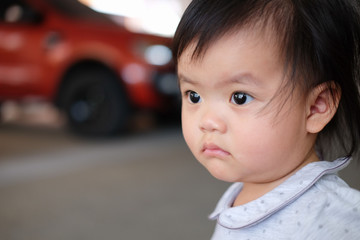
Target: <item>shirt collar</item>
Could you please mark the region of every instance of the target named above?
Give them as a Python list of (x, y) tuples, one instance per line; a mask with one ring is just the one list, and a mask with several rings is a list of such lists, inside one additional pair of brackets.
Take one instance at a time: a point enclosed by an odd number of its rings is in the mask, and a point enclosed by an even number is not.
[(323, 175), (335, 173), (344, 168), (349, 164), (350, 160), (349, 158), (341, 158), (332, 162), (324, 161), (313, 162), (305, 166), (277, 187), (259, 198), (246, 204), (232, 208), (231, 206), (242, 187), (242, 183), (235, 183), (228, 189), (220, 200), (216, 208), (209, 218), (214, 220), (217, 219), (219, 224), (230, 229), (248, 227), (256, 224), (261, 221), (262, 221), (297, 199), (320, 179)]

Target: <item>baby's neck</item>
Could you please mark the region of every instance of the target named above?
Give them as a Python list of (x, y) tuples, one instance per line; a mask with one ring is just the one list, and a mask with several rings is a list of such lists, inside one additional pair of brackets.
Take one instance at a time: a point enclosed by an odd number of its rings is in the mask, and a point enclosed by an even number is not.
[(233, 204), (233, 207), (240, 206), (255, 200), (259, 198), (272, 190), (282, 183), (284, 180), (282, 181), (277, 181), (269, 183), (260, 184), (254, 183), (244, 183), (240, 193), (238, 195), (235, 200)]
[(319, 161), (319, 159), (315, 153), (314, 151), (314, 153), (309, 155), (304, 162), (292, 171), (286, 175), (276, 180), (270, 182), (260, 183), (254, 183), (244, 182), (242, 188), (240, 192), (236, 198), (233, 204), (233, 207), (243, 205), (259, 198), (267, 193), (271, 191), (285, 181), (292, 175), (300, 169), (306, 165), (312, 162)]

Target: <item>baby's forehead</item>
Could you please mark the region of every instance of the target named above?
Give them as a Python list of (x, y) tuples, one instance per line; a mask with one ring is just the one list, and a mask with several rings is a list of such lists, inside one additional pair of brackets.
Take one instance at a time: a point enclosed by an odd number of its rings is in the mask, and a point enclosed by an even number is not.
[(240, 32), (232, 34), (226, 35), (220, 38), (207, 47), (202, 53), (201, 55), (194, 55), (196, 52), (197, 43), (195, 42), (191, 43), (180, 58), (178, 72), (187, 71), (190, 75), (191, 71), (195, 71), (211, 73), (221, 79), (226, 78), (230, 78), (235, 75), (248, 73), (254, 76), (260, 76), (265, 79), (264, 76), (276, 73), (279, 74), (283, 74), (283, 65), (278, 56), (278, 47), (267, 39), (261, 37), (257, 34), (253, 35), (246, 32)]
[(243, 45), (252, 50), (258, 49), (262, 49), (263, 51), (267, 51), (271, 50), (273, 56), (273, 60), (279, 62), (283, 63), (283, 50), (280, 45), (276, 35), (274, 31), (257, 28), (247, 29), (249, 28), (242, 28), (230, 31), (226, 33), (222, 36), (215, 38), (210, 42), (205, 45), (199, 46), (199, 39), (195, 38), (185, 47), (181, 55), (179, 56), (178, 63), (182, 62), (189, 64), (196, 64), (200, 63), (208, 56), (218, 48), (227, 44), (229, 47), (234, 49), (234, 51), (230, 53), (229, 57), (234, 54), (238, 54), (235, 50)]
[(198, 43), (194, 40), (184, 51), (178, 62), (178, 69), (179, 77), (187, 76), (191, 79), (209, 79), (214, 77), (218, 80), (233, 84), (241, 76), (247, 76), (241, 79), (251, 79), (252, 85), (259, 87), (271, 84), (270, 77), (276, 74), (277, 78), (282, 83), (278, 85), (278, 90), (277, 95), (288, 96), (295, 88), (296, 83), (291, 79), (283, 60), (280, 55), (281, 54), (280, 47), (271, 35), (267, 35), (258, 31), (240, 31), (225, 35), (215, 41), (204, 50), (201, 55), (194, 55)]

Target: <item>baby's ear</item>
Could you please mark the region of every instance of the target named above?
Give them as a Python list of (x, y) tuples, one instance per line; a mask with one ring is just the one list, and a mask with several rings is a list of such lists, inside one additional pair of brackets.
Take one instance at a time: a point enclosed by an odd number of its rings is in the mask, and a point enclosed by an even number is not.
[(337, 110), (341, 96), (341, 92), (340, 88), (335, 83), (331, 82), (326, 82), (328, 83), (323, 83), (319, 85), (312, 89), (308, 95), (307, 102), (307, 122), (306, 126), (309, 133), (318, 133), (328, 124), (335, 114)]

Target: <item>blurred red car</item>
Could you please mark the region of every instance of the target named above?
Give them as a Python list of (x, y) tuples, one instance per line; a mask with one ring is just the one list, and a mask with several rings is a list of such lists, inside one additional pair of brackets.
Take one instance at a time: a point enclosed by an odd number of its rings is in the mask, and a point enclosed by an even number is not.
[(84, 134), (100, 135), (116, 133), (126, 128), (132, 109), (150, 109), (156, 111), (167, 111), (177, 105), (176, 101), (177, 89), (176, 77), (169, 47), (172, 39), (146, 34), (135, 33), (127, 30), (122, 26), (112, 21), (107, 15), (96, 12), (75, 0), (0, 0), (0, 102), (11, 100), (19, 101), (30, 98), (38, 98), (54, 102), (56, 106), (66, 113), (70, 128), (77, 132)]

